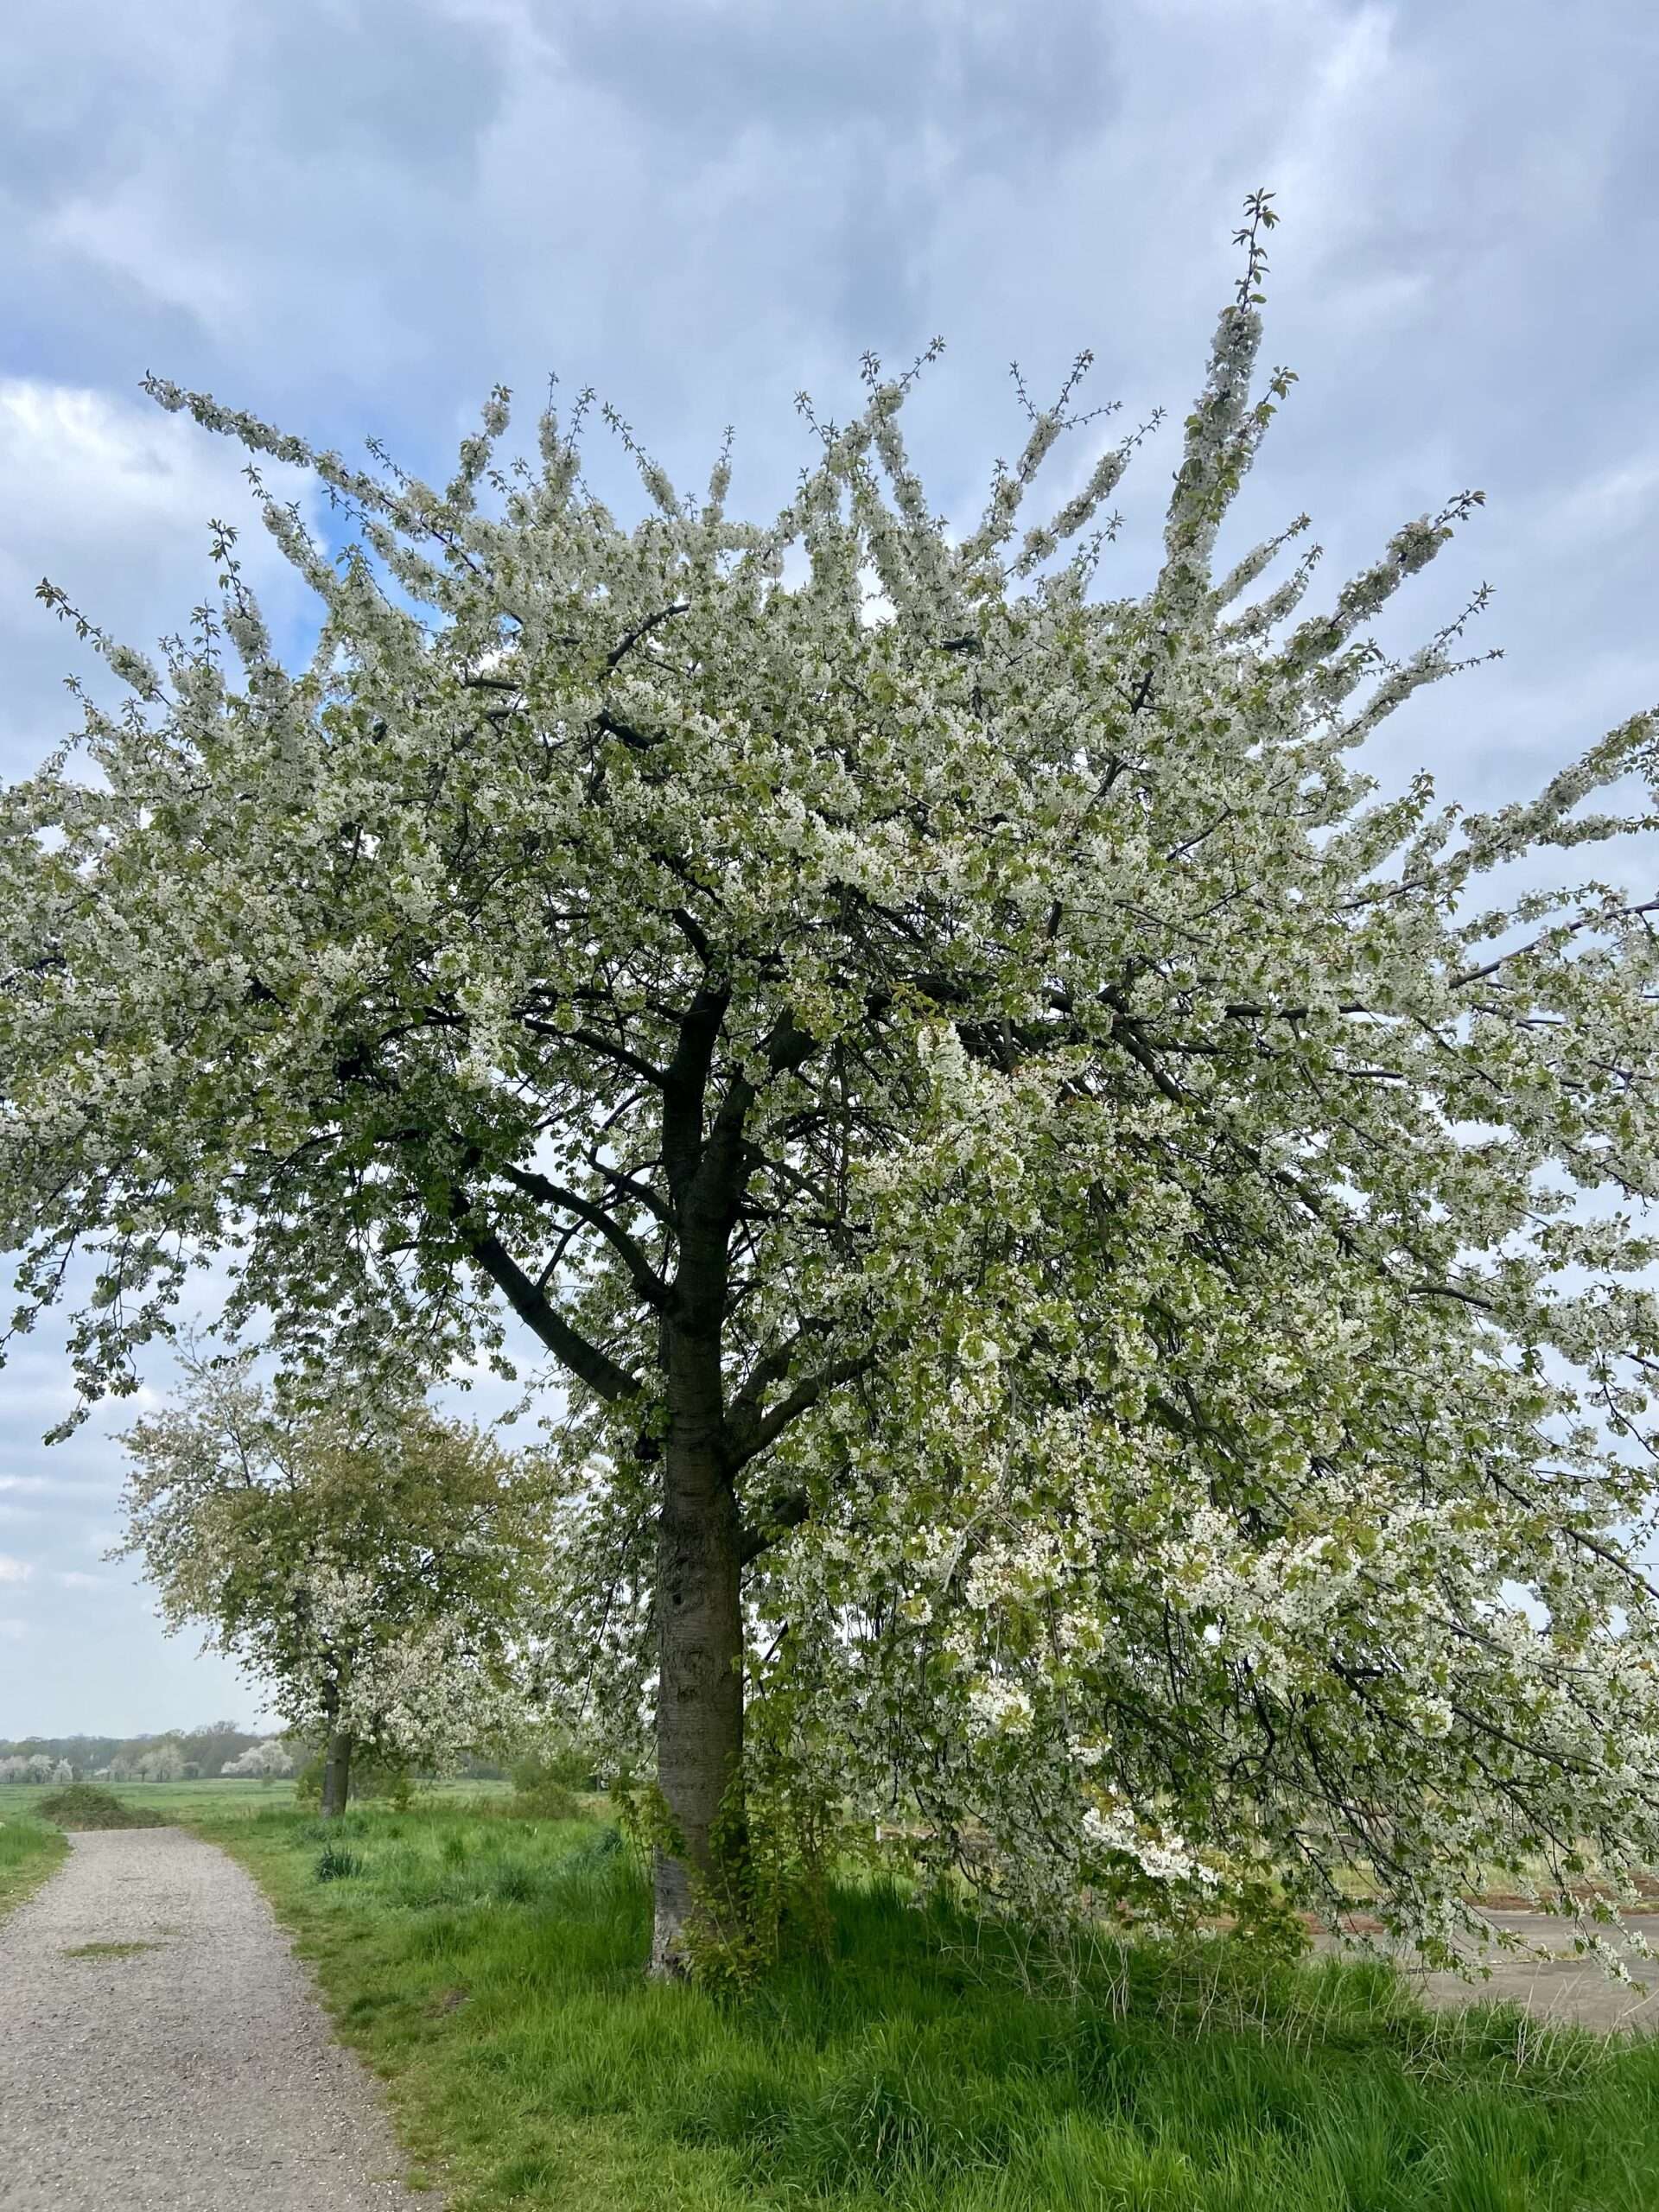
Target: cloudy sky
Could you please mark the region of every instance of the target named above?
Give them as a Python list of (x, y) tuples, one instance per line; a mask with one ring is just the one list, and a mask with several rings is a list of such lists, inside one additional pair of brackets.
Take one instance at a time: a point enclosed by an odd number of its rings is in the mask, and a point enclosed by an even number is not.
[[(237, 453), (149, 405), (137, 387), (149, 369), (350, 451), (370, 432), (413, 469), (436, 472), (496, 380), (537, 402), (552, 370), (567, 394), (594, 383), (681, 481), (700, 485), (728, 421), (738, 429), (733, 506), (770, 514), (810, 454), (793, 395), (845, 418), (866, 347), (898, 366), (944, 335), (906, 422), (938, 510), (969, 523), (995, 456), (1021, 440), (1008, 362), (1046, 398), (1083, 346), (1096, 355), (1085, 397), (1122, 400), (1125, 421), (1190, 400), (1236, 259), (1229, 238), (1250, 187), (1276, 190), (1267, 352), (1300, 377), (1243, 502), (1242, 536), (1311, 512), (1333, 586), (1402, 522), (1475, 485), (1489, 502), (1402, 615), (1421, 633), (1488, 579), (1497, 592), (1482, 636), (1507, 658), (1421, 699), (1395, 726), (1387, 772), (1427, 761), (1453, 797), (1517, 794), (1610, 722), (1659, 698), (1659, 11), (1640, 0), (85, 0), (22, 11), (8, 28), (0, 85), (0, 773), (29, 767), (69, 726), (61, 677), (85, 660), (31, 595), (42, 575), (133, 643), (181, 626), (210, 582), (205, 521), (247, 514)], [(164, 1639), (128, 1571), (108, 1565), (125, 1406), (48, 1451), (39, 1438), (67, 1402), (62, 1357), (44, 1331), (0, 1376), (0, 1733), (162, 1727), (257, 1707), (228, 1667)], [(1130, 526), (1104, 589), (1127, 590), (1173, 461), (1166, 432), (1123, 490)], [(589, 480), (626, 513), (638, 505), (601, 428), (590, 442)], [(305, 614), (251, 537), (250, 569), (294, 635)], [(1048, 480), (1063, 495), (1116, 424), (1063, 445)]]

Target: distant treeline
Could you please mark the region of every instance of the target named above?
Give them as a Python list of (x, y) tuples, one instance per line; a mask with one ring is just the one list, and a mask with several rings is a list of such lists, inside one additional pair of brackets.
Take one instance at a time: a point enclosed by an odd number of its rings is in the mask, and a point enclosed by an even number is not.
[(107, 1735), (32, 1736), (18, 1739), (0, 1739), (0, 1761), (10, 1758), (33, 1759), (43, 1757), (68, 1763), (79, 1780), (108, 1770), (114, 1778), (138, 1778), (145, 1760), (181, 1770), (176, 1779), (217, 1776), (224, 1764), (266, 1738), (270, 1732), (247, 1729), (232, 1721), (219, 1721), (191, 1728), (126, 1738)]
[[(0, 1740), (0, 1781), (54, 1778), (49, 1775), (18, 1773), (17, 1764), (56, 1765), (67, 1762), (77, 1781), (96, 1777), (114, 1780), (194, 1780), (216, 1777), (229, 1764), (260, 1745), (283, 1743), (292, 1754), (295, 1769), (303, 1769), (314, 1758), (315, 1747), (274, 1732), (249, 1730), (232, 1721), (220, 1721), (189, 1728), (125, 1738), (81, 1733)], [(467, 1778), (499, 1778), (504, 1770), (487, 1762), (468, 1758), (456, 1770)]]

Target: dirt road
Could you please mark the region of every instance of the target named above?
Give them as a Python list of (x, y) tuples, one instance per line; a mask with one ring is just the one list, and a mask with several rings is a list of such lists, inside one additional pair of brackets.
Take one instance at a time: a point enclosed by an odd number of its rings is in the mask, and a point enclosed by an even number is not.
[[(1635, 1980), (1647, 1982), (1647, 1992), (1613, 1981), (1597, 1961), (1576, 1956), (1534, 1961), (1493, 1952), (1486, 1961), (1492, 1969), (1490, 1980), (1473, 1983), (1449, 1972), (1408, 1974), (1430, 2004), (1443, 2005), (1500, 1999), (1519, 2003), (1539, 2018), (1578, 2023), (1600, 2030), (1627, 2029), (1659, 2030), (1659, 1958), (1645, 1961), (1627, 1948), (1623, 1954)], [(1566, 1950), (1571, 1942), (1569, 1925), (1542, 1914), (1493, 1910), (1487, 1916), (1495, 1927), (1516, 1932), (1529, 1945)], [(1631, 1916), (1630, 1925), (1659, 1952), (1659, 1915)]]
[(435, 2196), (408, 2193), (397, 2178), (404, 2164), (371, 2076), (336, 2043), (308, 1980), (252, 1882), (228, 1857), (179, 1829), (77, 1834), (70, 1859), (36, 1896), (0, 1924), (0, 2206), (6, 2212), (374, 2212), (437, 2205)]

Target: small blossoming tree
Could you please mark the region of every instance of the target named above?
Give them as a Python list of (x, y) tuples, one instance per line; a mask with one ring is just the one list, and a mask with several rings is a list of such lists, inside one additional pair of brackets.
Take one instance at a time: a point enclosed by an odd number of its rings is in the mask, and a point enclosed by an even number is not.
[[(423, 1405), (339, 1395), (321, 1404), (291, 1403), (253, 1381), (248, 1355), (227, 1363), (189, 1359), (181, 1403), (137, 1423), (123, 1439), (130, 1461), (123, 1555), (137, 1555), (157, 1590), (168, 1628), (202, 1624), (210, 1644), (239, 1659), (264, 1684), (288, 1729), (325, 1745), (322, 1811), (343, 1811), (357, 1749), (396, 1765), (443, 1761), (494, 1737), (518, 1718), (514, 1660), (518, 1610), (533, 1582), (545, 1487), (474, 1428), (439, 1420)], [(257, 1745), (227, 1772), (291, 1772), (288, 1754), (278, 1743)]]
[(1653, 777), (1655, 722), (1638, 715), (1516, 802), (1470, 816), (1437, 806), (1427, 775), (1381, 799), (1362, 763), (1386, 715), (1457, 669), (1465, 613), (1396, 662), (1365, 631), (1480, 496), (1411, 523), (1320, 613), (1304, 612), (1318, 549), (1269, 574), (1306, 522), (1221, 565), (1217, 534), (1290, 377), (1255, 391), (1264, 197), (1174, 475), (1160, 565), (1135, 596), (1093, 590), (1132, 434), (1036, 521), (1033, 486), (1073, 415), (1078, 366), (960, 537), (931, 512), (899, 433), (912, 381), (867, 358), (868, 401), (844, 426), (806, 414), (822, 452), (771, 525), (731, 519), (725, 451), (701, 500), (681, 495), (618, 419), (652, 510), (625, 529), (583, 484), (575, 421), (541, 418), (539, 461), (497, 462), (509, 398), (498, 390), (446, 486), (352, 466), (210, 398), (151, 380), (161, 404), (320, 477), (354, 535), (336, 560), (263, 492), (264, 520), (322, 610), (309, 664), (282, 666), (220, 525), (221, 601), (152, 664), (44, 591), (132, 687), (124, 712), (86, 707), (84, 779), (67, 747), (5, 795), (0, 878), (0, 1231), (24, 1248), (20, 1324), (59, 1295), (71, 1255), (90, 1247), (100, 1272), (73, 1348), (87, 1392), (120, 1386), (199, 1258), (231, 1265), (231, 1320), (269, 1311), (291, 1357), (501, 1352), (510, 1313), (563, 1370), (582, 1480), (563, 1540), (577, 1670), (653, 1736), (662, 1801), (655, 1960), (673, 1969), (741, 1828), (746, 1688), (788, 1761), (1039, 1901), (1132, 1879), (1155, 1897), (1220, 1868), (1272, 1865), (1309, 1894), (1357, 1852), (1400, 1924), (1433, 1932), (1480, 1860), (1571, 1872), (1587, 1842), (1616, 1870), (1659, 1847), (1654, 1592), (1641, 1564), (1647, 1393), (1659, 1346), (1640, 1211), (1655, 1192), (1656, 901), (1592, 880), (1503, 897), (1493, 877), (1651, 825), (1650, 806), (1593, 802)]
[(146, 1751), (133, 1763), (133, 1778), (148, 1783), (170, 1783), (186, 1778), (187, 1764), (182, 1749), (177, 1741), (168, 1739)]
[(263, 1783), (293, 1775), (295, 1759), (279, 1738), (272, 1738), (258, 1741), (219, 1767), (222, 1778), (258, 1778)]
[(54, 1760), (50, 1754), (10, 1755), (0, 1759), (0, 1783), (67, 1783), (73, 1780), (73, 1769), (67, 1761), (60, 1758)]

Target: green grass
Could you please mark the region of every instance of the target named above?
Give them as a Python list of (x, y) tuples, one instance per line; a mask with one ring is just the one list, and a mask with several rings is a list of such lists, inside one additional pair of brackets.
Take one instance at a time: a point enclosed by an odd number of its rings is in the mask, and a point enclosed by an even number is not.
[(60, 1955), (71, 1960), (109, 1960), (124, 1959), (163, 1948), (153, 1941), (133, 1940), (123, 1942), (95, 1942), (63, 1948)]
[[(94, 1788), (117, 1795), (122, 1802), (158, 1814), (164, 1822), (188, 1821), (201, 1815), (219, 1815), (232, 1808), (255, 1809), (293, 1803), (294, 1786), (291, 1780), (265, 1783), (250, 1780), (214, 1778), (169, 1783), (126, 1782), (79, 1783), (68, 1786)], [(53, 1796), (62, 1784), (7, 1785), (0, 1794), (0, 1818), (11, 1810), (38, 1810), (42, 1801)]]
[[(265, 1783), (252, 1779), (216, 1777), (172, 1783), (119, 1782), (86, 1785), (112, 1791), (123, 1803), (156, 1813), (166, 1823), (191, 1824), (198, 1820), (262, 1812), (295, 1805), (295, 1784), (290, 1779)], [(438, 1804), (470, 1804), (510, 1795), (507, 1784), (486, 1781), (461, 1781), (419, 1785), (420, 1802)], [(10, 1813), (35, 1811), (59, 1784), (12, 1785), (0, 1789), (0, 1820)]]
[(15, 1814), (9, 1804), (0, 1807), (0, 1919), (41, 1885), (67, 1853), (68, 1845), (61, 1830), (26, 1814)]
[[(1548, 2029), (1499, 2007), (1428, 2014), (1375, 1963), (1254, 1971), (1218, 1943), (1184, 1960), (1149, 1950), (1085, 1976), (1075, 1993), (1027, 1993), (995, 1942), (878, 1886), (842, 1891), (833, 1962), (794, 1961), (742, 2005), (643, 1980), (650, 1907), (643, 1878), (608, 1830), (592, 1821), (524, 1822), (429, 1802), (408, 1814), (359, 1810), (331, 1828), (283, 1806), (203, 1814), (194, 1824), (250, 1866), (314, 1962), (342, 2031), (385, 2078), (416, 2171), (448, 2190), (453, 2212), (1648, 2212), (1659, 2203), (1659, 2044)], [(325, 1847), (338, 1854), (331, 1878), (318, 1879)]]

